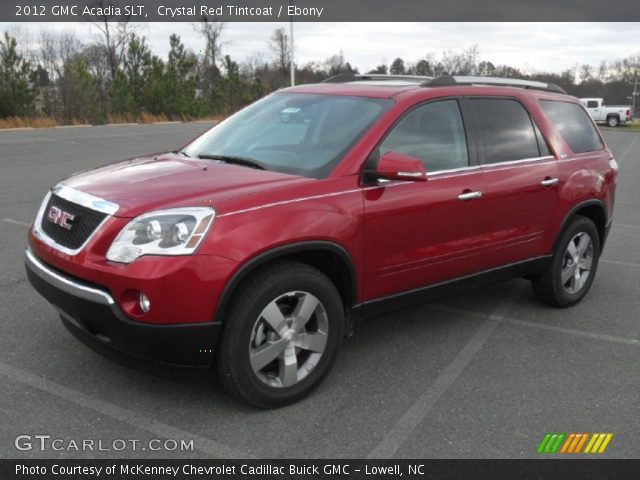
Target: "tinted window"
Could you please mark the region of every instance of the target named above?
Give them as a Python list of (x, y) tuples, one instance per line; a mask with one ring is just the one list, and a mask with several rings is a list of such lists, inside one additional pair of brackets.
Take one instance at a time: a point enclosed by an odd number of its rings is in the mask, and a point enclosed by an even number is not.
[(395, 126), (382, 143), (380, 147), (381, 154), (391, 151), (395, 151), (413, 156), (421, 160), (428, 172), (468, 166), (468, 153), (465, 132), (457, 100), (445, 100), (425, 104), (412, 110)]
[(484, 153), (485, 163), (493, 163), (531, 158), (540, 156), (537, 139), (532, 122), (528, 113), (520, 103), (514, 100), (486, 98), (486, 99), (471, 99), (476, 116), (480, 139)]
[(580, 153), (603, 149), (604, 146), (598, 133), (589, 116), (579, 104), (565, 102), (541, 100), (540, 103), (542, 107), (573, 152)]
[(598, 108), (598, 102), (596, 101), (588, 101), (587, 104), (588, 108)]

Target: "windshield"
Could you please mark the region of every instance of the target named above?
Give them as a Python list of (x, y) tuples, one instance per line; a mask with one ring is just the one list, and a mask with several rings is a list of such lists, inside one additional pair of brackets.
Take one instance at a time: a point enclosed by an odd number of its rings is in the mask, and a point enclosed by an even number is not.
[(232, 116), (198, 138), (184, 149), (184, 153), (192, 157), (214, 157), (224, 162), (224, 156), (253, 160), (265, 169), (314, 178), (324, 178), (328, 176), (342, 157), (356, 141), (392, 102), (391, 100), (341, 96), (289, 93), (277, 93), (266, 97)]

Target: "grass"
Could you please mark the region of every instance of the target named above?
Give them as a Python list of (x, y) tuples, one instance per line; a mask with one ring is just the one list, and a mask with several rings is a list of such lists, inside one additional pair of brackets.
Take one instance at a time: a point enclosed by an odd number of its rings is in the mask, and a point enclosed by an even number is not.
[(21, 128), (50, 128), (58, 125), (55, 119), (48, 117), (35, 117), (31, 118), (9, 117), (8, 118), (0, 119), (0, 129)]

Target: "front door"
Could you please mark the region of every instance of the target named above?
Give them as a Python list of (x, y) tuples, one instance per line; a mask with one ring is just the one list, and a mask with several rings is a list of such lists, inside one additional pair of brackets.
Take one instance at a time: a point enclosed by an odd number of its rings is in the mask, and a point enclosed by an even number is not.
[(383, 297), (418, 288), (479, 271), (483, 236), (484, 213), (482, 193), (485, 187), (483, 172), (472, 160), (459, 100), (454, 98), (428, 102), (412, 108), (395, 124), (376, 150), (375, 155), (395, 151), (416, 157), (424, 163), (428, 178), (426, 182), (394, 181), (368, 186), (364, 188), (366, 253), (365, 262), (365, 300)]

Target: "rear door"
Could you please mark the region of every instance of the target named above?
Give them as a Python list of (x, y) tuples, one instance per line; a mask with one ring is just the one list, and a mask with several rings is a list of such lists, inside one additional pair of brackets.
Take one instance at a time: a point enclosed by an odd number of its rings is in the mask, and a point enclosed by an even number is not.
[(483, 199), (487, 213), (485, 222), (487, 237), (486, 250), (482, 260), (484, 268), (491, 268), (516, 262), (545, 254), (543, 243), (546, 227), (552, 217), (554, 208), (557, 204), (558, 190), (558, 162), (550, 153), (545, 141), (527, 110), (517, 99), (505, 97), (476, 97), (468, 99), (471, 107), (478, 136), (479, 153), (486, 182), (486, 191)]
[(375, 169), (376, 157), (389, 151), (395, 151), (419, 158), (424, 164), (428, 178), (426, 182), (394, 181), (368, 185), (364, 188), (366, 245), (365, 278), (365, 300), (382, 297), (479, 271), (483, 231), (483, 198), (473, 198), (479, 196), (484, 188), (483, 173), (475, 163), (474, 144), (468, 135), (461, 109), (462, 100), (455, 98), (435, 100), (413, 107), (391, 128), (374, 153), (368, 164), (368, 169)]

